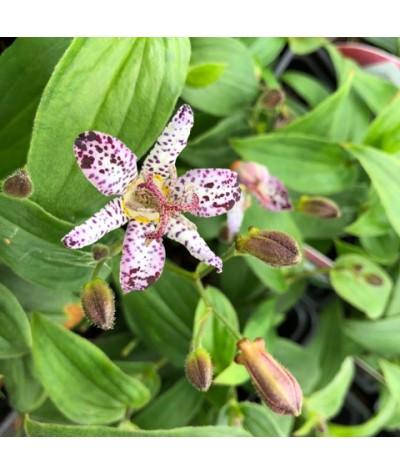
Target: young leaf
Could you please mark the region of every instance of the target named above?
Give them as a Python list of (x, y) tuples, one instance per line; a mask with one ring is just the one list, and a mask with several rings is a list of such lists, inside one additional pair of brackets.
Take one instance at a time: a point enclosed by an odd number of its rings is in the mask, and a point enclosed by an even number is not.
[(320, 103), (329, 97), (329, 92), (323, 84), (313, 76), (299, 71), (287, 71), (281, 77), (282, 81), (288, 85), (312, 107), (316, 107)]
[(78, 423), (89, 424), (108, 424), (122, 419), (127, 409), (132, 408), (138, 409), (148, 402), (150, 394), (147, 388), (138, 380), (123, 373), (117, 366), (112, 363), (104, 353), (87, 340), (53, 323), (36, 313), (33, 318), (32, 328), (33, 336), (33, 352), (35, 363), (39, 378), (50, 397), (59, 409), (70, 419)]
[(255, 59), (263, 66), (267, 66), (273, 62), (278, 56), (285, 46), (286, 42), (285, 38), (281, 37), (241, 37), (240, 41), (245, 44), (252, 54)]
[(266, 406), (258, 404), (245, 402), (239, 404), (240, 409), (244, 417), (243, 424), (243, 428), (251, 433), (254, 437), (286, 437), (290, 435), (294, 422), (294, 418), (291, 416), (281, 416), (274, 413), (268, 408)]
[(222, 63), (206, 63), (204, 64), (197, 64), (190, 67), (186, 80), (186, 86), (193, 88), (201, 88), (206, 87), (219, 80), (223, 74), (228, 64)]

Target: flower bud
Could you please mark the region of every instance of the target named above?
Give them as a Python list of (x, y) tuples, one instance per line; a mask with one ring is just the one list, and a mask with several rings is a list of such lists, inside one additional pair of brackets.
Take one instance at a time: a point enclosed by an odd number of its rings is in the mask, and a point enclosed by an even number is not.
[(12, 197), (19, 198), (27, 198), (31, 195), (32, 191), (32, 183), (26, 171), (24, 170), (19, 170), (11, 176), (6, 179), (3, 184), (3, 192), (8, 195)]
[(274, 89), (270, 89), (262, 96), (262, 101), (265, 107), (269, 109), (275, 109), (285, 101), (285, 93), (282, 91), (278, 89), (272, 88)]
[(297, 210), (323, 219), (335, 219), (341, 217), (341, 212), (338, 206), (334, 201), (324, 197), (302, 196), (299, 201), (297, 205)]
[(201, 391), (206, 392), (209, 388), (211, 386), (213, 373), (213, 368), (211, 358), (209, 354), (206, 350), (199, 348), (188, 355), (185, 366), (186, 374), (188, 379), (194, 387)]
[(106, 282), (99, 278), (97, 278), (84, 285), (81, 296), (81, 303), (86, 316), (93, 324), (104, 330), (107, 330), (113, 328), (115, 317), (115, 311), (114, 294)]
[(301, 414), (302, 400), (302, 391), (297, 381), (289, 371), (280, 364), (266, 351), (264, 340), (258, 337), (254, 342), (250, 342), (246, 337), (236, 344), (241, 351), (235, 358), (236, 363), (245, 365), (246, 368), (261, 398), (268, 407), (274, 412), (281, 415), (292, 415), (297, 416)]
[(254, 227), (250, 227), (247, 235), (236, 237), (235, 242), (236, 250), (242, 253), (246, 253), (256, 257), (268, 264), (275, 267), (292, 266), (298, 264), (301, 260), (301, 254), (297, 243), (291, 236), (279, 231), (263, 231)]
[(95, 244), (92, 249), (92, 253), (94, 261), (99, 261), (109, 256), (110, 252), (109, 247), (101, 244)]

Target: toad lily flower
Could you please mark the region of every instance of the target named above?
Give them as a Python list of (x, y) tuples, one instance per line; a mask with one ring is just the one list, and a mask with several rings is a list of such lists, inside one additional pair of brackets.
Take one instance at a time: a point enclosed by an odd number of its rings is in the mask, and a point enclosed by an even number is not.
[(163, 235), (184, 245), (194, 257), (222, 271), (222, 261), (209, 248), (194, 226), (182, 213), (187, 212), (200, 217), (217, 216), (230, 210), (240, 198), (237, 173), (227, 169), (194, 169), (177, 178), (175, 164), (176, 158), (186, 145), (193, 122), (193, 114), (189, 105), (183, 105), (168, 124), (145, 160), (138, 175), (136, 157), (129, 148), (113, 136), (94, 131), (88, 131), (81, 134), (75, 142), (74, 151), (79, 165), (88, 180), (105, 196), (119, 195), (85, 222), (75, 228), (62, 239), (64, 245), (75, 250), (96, 242), (105, 234), (129, 222), (123, 245), (120, 278), (122, 289), (126, 292), (145, 289), (160, 277), (165, 261), (165, 251), (162, 241)]
[(229, 236), (230, 240), (239, 230), (243, 221), (245, 210), (251, 205), (250, 195), (254, 196), (261, 206), (271, 211), (291, 210), (292, 206), (288, 194), (282, 182), (275, 177), (270, 175), (268, 169), (264, 166), (255, 162), (250, 162), (236, 161), (231, 165), (233, 170), (237, 171), (242, 190), (242, 194), (240, 199), (237, 203), (228, 213), (227, 222)]

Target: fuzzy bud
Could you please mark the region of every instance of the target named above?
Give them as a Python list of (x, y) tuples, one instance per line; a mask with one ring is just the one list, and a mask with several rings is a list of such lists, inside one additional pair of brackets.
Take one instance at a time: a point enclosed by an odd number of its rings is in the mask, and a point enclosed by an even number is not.
[(213, 368), (211, 358), (209, 354), (206, 350), (199, 348), (188, 355), (185, 366), (186, 374), (188, 379), (194, 387), (203, 392), (206, 392), (209, 388), (211, 386), (213, 374)]
[(115, 309), (114, 294), (106, 282), (99, 278), (97, 278), (84, 285), (81, 296), (81, 303), (86, 316), (93, 324), (104, 330), (112, 329), (114, 324), (115, 316)]
[(274, 109), (283, 104), (285, 100), (285, 93), (282, 91), (278, 89), (270, 89), (262, 96), (262, 101), (265, 107), (269, 109)]
[(341, 212), (337, 204), (333, 200), (323, 197), (302, 196), (299, 201), (297, 205), (297, 210), (323, 219), (335, 219), (341, 217)]
[(99, 261), (109, 256), (110, 252), (109, 247), (106, 246), (101, 244), (95, 244), (92, 249), (92, 253), (94, 261)]
[(247, 235), (239, 236), (235, 239), (236, 250), (242, 253), (249, 254), (258, 258), (268, 264), (275, 267), (292, 266), (298, 264), (301, 260), (301, 254), (297, 243), (291, 236), (279, 231), (263, 231), (254, 227), (250, 227)]
[(24, 170), (19, 170), (11, 176), (6, 179), (3, 184), (3, 192), (8, 195), (12, 197), (19, 198), (27, 198), (31, 195), (32, 191), (32, 183), (26, 171)]
[(274, 412), (281, 415), (292, 415), (297, 416), (301, 414), (302, 400), (302, 391), (297, 381), (289, 371), (280, 364), (266, 351), (264, 340), (258, 337), (253, 343), (245, 337), (236, 344), (241, 352), (235, 358), (236, 363), (243, 364), (246, 368), (261, 398), (268, 407)]

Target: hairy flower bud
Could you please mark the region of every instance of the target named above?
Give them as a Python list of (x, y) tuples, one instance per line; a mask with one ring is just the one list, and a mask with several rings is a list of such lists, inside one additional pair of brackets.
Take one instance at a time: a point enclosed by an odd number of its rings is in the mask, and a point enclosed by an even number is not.
[(302, 196), (299, 201), (297, 205), (297, 210), (320, 218), (327, 219), (335, 219), (341, 216), (341, 212), (337, 204), (332, 200), (324, 197)]
[(99, 261), (109, 256), (110, 252), (109, 247), (101, 244), (95, 244), (92, 249), (92, 253), (94, 260)]
[(209, 354), (206, 350), (199, 348), (188, 355), (186, 362), (185, 368), (187, 377), (193, 386), (199, 390), (204, 392), (208, 390), (212, 383), (213, 369), (211, 358)]
[(285, 93), (282, 91), (278, 89), (272, 88), (274, 89), (270, 89), (263, 95), (262, 100), (262, 101), (265, 107), (269, 109), (275, 109), (285, 101)]
[(302, 402), (302, 391), (297, 381), (289, 371), (280, 364), (266, 351), (264, 340), (258, 337), (253, 343), (245, 337), (236, 344), (241, 351), (235, 358), (236, 363), (245, 365), (246, 368), (261, 398), (270, 409), (278, 414), (299, 416), (301, 412)]
[(32, 183), (26, 171), (24, 170), (19, 170), (11, 176), (6, 179), (3, 184), (3, 192), (8, 195), (17, 198), (27, 198), (31, 195), (32, 191)]
[(81, 296), (81, 303), (86, 316), (93, 324), (104, 330), (107, 330), (113, 328), (115, 317), (115, 311), (114, 294), (106, 282), (99, 278), (97, 278), (84, 285)]
[(266, 231), (260, 230), (254, 227), (250, 227), (247, 235), (236, 237), (235, 242), (236, 250), (242, 253), (246, 253), (256, 257), (268, 264), (275, 267), (292, 266), (298, 264), (301, 260), (301, 254), (297, 243), (291, 236), (279, 231)]

